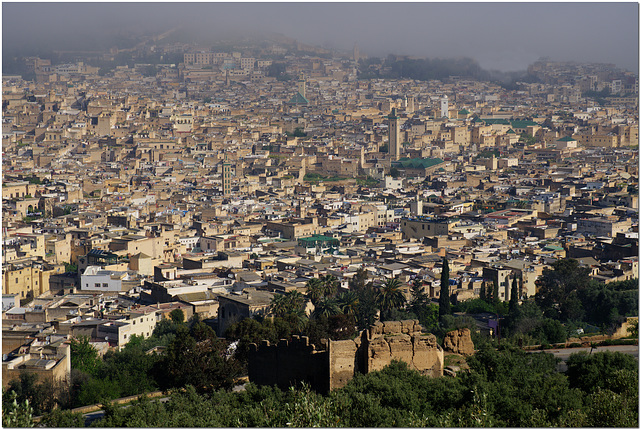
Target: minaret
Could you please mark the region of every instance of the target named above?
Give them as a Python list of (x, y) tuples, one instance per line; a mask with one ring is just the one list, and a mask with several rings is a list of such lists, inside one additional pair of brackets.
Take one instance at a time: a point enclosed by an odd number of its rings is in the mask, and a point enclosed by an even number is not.
[(388, 116), (389, 122), (389, 135), (388, 152), (392, 157), (393, 160), (399, 160), (400, 156), (400, 137), (398, 123), (398, 118), (396, 114), (396, 109), (392, 108), (391, 114)]
[(231, 179), (231, 164), (228, 160), (226, 152), (224, 156), (223, 167), (223, 175), (222, 173), (223, 178), (222, 183), (223, 181), (223, 195), (230, 195), (231, 191), (230, 185)]
[(448, 99), (447, 95), (444, 95), (441, 99), (441, 117), (445, 117), (448, 118), (449, 116), (448, 103)]
[(304, 73), (301, 73), (298, 82), (298, 91), (302, 96), (306, 98), (306, 82), (304, 77)]
[(354, 43), (353, 54), (353, 61), (357, 63), (358, 62), (360, 57), (359, 52), (359, 48), (356, 41), (355, 45)]

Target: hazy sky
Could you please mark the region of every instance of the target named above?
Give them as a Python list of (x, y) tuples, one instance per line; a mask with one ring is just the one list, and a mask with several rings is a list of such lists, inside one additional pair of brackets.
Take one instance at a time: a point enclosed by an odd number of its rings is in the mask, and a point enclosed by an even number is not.
[(2, 4), (3, 50), (18, 46), (35, 46), (55, 43), (58, 50), (77, 48), (80, 43), (89, 44), (96, 43), (120, 29), (134, 29), (138, 31), (167, 29), (181, 24), (212, 38), (223, 37), (231, 32), (277, 32), (306, 43), (350, 49), (357, 42), (363, 54), (382, 56), (392, 53), (431, 57), (453, 57), (468, 56), (476, 59), (483, 68), (507, 71), (522, 69), (543, 55), (555, 60), (571, 60), (587, 62), (608, 62), (636, 72), (638, 68), (638, 3), (296, 3), (6, 3)]

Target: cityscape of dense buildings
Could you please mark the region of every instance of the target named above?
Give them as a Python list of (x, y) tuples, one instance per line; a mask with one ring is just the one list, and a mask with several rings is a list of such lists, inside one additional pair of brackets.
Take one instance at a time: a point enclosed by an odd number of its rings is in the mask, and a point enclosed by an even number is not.
[(6, 388), (25, 368), (58, 380), (70, 376), (69, 338), (87, 336), (97, 350), (122, 349), (134, 335), (149, 338), (157, 324), (177, 309), (208, 322), (222, 338), (229, 326), (251, 316), (269, 316), (275, 297), (294, 291), (307, 295), (309, 280), (333, 276), (343, 292), (359, 272), (365, 272), (376, 289), (395, 277), (407, 302), (411, 302), (411, 287), (420, 281), (430, 302), (439, 303), (444, 260), (448, 265), (448, 293), (453, 304), (480, 298), (486, 285), (497, 285), (498, 301), (521, 301), (536, 296), (539, 277), (557, 261), (572, 257), (589, 270), (590, 278), (606, 284), (638, 278), (638, 76), (610, 65), (563, 63), (539, 60), (527, 70), (536, 79), (510, 86), (458, 76), (440, 80), (360, 78), (365, 71), (385, 73), (386, 62), (369, 62), (355, 45), (351, 56), (335, 56), (323, 48), (272, 43), (266, 48), (240, 47), (225, 53), (182, 44), (144, 45), (140, 50), (183, 55), (181, 63), (121, 65), (106, 71), (83, 60), (58, 65), (45, 58), (24, 59), (33, 80), (3, 74), (2, 156), (3, 384)]

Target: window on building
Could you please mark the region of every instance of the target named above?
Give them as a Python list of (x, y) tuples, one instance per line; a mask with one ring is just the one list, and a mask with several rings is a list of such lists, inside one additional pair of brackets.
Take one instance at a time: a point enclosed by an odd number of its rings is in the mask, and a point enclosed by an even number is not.
[(100, 283), (95, 283), (94, 286), (95, 288), (99, 288), (100, 287)]

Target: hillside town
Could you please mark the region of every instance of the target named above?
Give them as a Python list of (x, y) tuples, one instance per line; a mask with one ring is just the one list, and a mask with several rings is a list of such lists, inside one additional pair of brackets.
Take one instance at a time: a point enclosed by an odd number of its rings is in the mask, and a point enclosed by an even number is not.
[[(275, 297), (296, 291), (307, 296), (311, 279), (335, 278), (339, 291), (350, 291), (350, 282), (364, 272), (375, 289), (396, 278), (407, 303), (412, 300), (411, 287), (420, 282), (430, 303), (438, 305), (444, 285), (453, 304), (480, 298), (486, 285), (496, 285), (497, 300), (519, 302), (537, 296), (539, 277), (557, 261), (574, 258), (593, 280), (606, 284), (638, 278), (638, 76), (610, 65), (566, 63), (539, 60), (527, 70), (536, 82), (519, 82), (511, 86), (456, 76), (441, 80), (362, 78), (362, 73), (384, 73), (386, 64), (361, 56), (357, 44), (349, 55), (337, 56), (324, 49), (283, 43), (266, 47), (213, 51), (185, 44), (145, 45), (144, 49), (163, 55), (181, 55), (181, 63), (119, 65), (108, 71), (84, 61), (60, 64), (36, 56), (24, 60), (34, 80), (3, 74), (2, 113), (2, 165), (3, 383), (5, 387), (25, 369), (62, 380), (71, 373), (69, 338), (85, 336), (100, 353), (121, 349), (134, 337), (150, 338), (157, 324), (179, 308), (187, 321), (195, 317), (209, 324), (222, 339), (230, 326), (249, 317), (269, 317)], [(495, 336), (497, 314), (478, 319), (478, 327)], [(103, 54), (105, 62), (122, 53), (115, 51)], [(308, 303), (307, 316), (315, 309)]]

